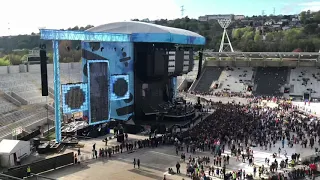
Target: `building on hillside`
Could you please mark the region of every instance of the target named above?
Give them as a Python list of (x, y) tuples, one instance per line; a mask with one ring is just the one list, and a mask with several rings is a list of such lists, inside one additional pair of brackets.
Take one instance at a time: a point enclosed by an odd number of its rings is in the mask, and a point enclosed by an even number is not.
[[(201, 16), (197, 19), (200, 21), (208, 21), (212, 20), (225, 19), (230, 19), (234, 20), (235, 19), (235, 15), (231, 14), (217, 14), (215, 15), (209, 15)], [(245, 18), (244, 15), (237, 15), (238, 17), (236, 18), (241, 18), (237, 20), (241, 20), (242, 16), (244, 17), (242, 18)]]
[(232, 19), (233, 20), (234, 15), (232, 14), (219, 14), (215, 15), (207, 15), (208, 19), (208, 20), (212, 20), (225, 19)]
[(234, 15), (234, 20), (241, 20), (245, 19), (245, 16), (243, 15)]
[(269, 20), (265, 22), (264, 25), (266, 26), (270, 26), (274, 24), (274, 21), (273, 20)]
[(208, 17), (206, 16), (201, 16), (197, 19), (200, 21), (204, 21), (202, 22), (208, 21)]
[(285, 30), (284, 31), (292, 28), (289, 26), (285, 26), (281, 28), (283, 29), (281, 30)]
[(277, 31), (282, 29), (281, 26), (282, 25), (276, 24), (272, 25), (272, 27), (273, 31)]
[(295, 17), (294, 17), (290, 20), (293, 22), (299, 22), (300, 21), (299, 18)]

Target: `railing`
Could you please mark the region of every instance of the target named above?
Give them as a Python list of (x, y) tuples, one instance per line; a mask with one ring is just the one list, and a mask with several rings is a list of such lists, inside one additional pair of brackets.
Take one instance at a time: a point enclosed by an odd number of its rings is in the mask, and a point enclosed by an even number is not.
[(0, 179), (3, 180), (23, 180), (23, 179), (8, 175), (0, 173)]
[(11, 96), (11, 92), (8, 93), (7, 91), (5, 94), (4, 92), (4, 98), (10, 102), (18, 106), (21, 106), (21, 102), (20, 102), (16, 99)]
[(53, 178), (52, 178), (37, 174), (31, 173), (32, 177), (32, 179), (40, 180), (44, 179), (43, 180), (47, 179), (45, 180), (57, 180)]
[(13, 122), (12, 123), (2, 127), (0, 127), (0, 138), (6, 137), (7, 136), (11, 134), (13, 129), (17, 128), (18, 127), (27, 127), (39, 121), (43, 120), (47, 116), (47, 112), (46, 111), (42, 111), (42, 112), (29, 116), (26, 118)]
[(22, 105), (27, 105), (28, 103), (29, 102), (25, 99), (21, 97), (17, 94), (15, 92), (11, 92), (11, 96), (16, 99), (20, 102), (21, 102)]

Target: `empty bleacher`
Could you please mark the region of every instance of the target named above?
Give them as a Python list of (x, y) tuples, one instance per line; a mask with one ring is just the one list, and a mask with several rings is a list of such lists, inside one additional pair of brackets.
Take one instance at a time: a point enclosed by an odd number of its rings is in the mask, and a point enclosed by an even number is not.
[(259, 67), (254, 78), (255, 84), (257, 86), (255, 91), (254, 94), (259, 95), (275, 96), (279, 96), (283, 95), (283, 93), (279, 91), (281, 87), (286, 84), (289, 72), (289, 69), (286, 67)]
[(253, 76), (254, 73), (253, 68), (249, 67), (235, 67), (233, 68), (226, 68), (223, 70), (219, 79), (219, 83), (222, 85), (218, 88), (218, 92), (220, 90), (228, 90), (232, 92), (244, 92), (245, 90), (245, 84), (252, 84)]
[(319, 68), (311, 67), (299, 67), (291, 69), (290, 78), (290, 82), (291, 88), (293, 85), (293, 89), (290, 90), (290, 95), (298, 96), (302, 96), (305, 92), (312, 92), (312, 97), (320, 98), (320, 70)]
[(20, 127), (24, 128), (29, 126), (39, 121), (43, 120), (47, 118), (47, 112), (49, 116), (49, 119), (53, 117), (52, 113), (48, 111), (47, 110), (43, 105), (30, 105), (28, 106), (13, 112), (5, 114), (6, 115), (0, 115), (0, 138), (6, 137), (7, 136), (11, 134), (13, 129), (16, 128)]
[(17, 106), (12, 103), (8, 101), (3, 97), (2, 96), (1, 94), (0, 96), (0, 114), (4, 114), (5, 113), (10, 112), (18, 108)]
[(210, 90), (210, 86), (211, 86), (213, 82), (218, 80), (220, 76), (223, 69), (224, 68), (208, 66), (203, 68), (203, 71), (201, 76), (197, 83), (195, 88), (194, 89), (195, 92), (207, 92)]
[[(45, 100), (41, 95), (41, 93), (40, 88), (37, 81), (38, 81), (42, 82), (36, 78), (35, 78), (28, 73), (17, 73), (19, 74), (14, 74), (10, 75), (10, 78), (6, 79), (0, 80), (0, 90), (4, 92), (12, 92), (14, 93), (25, 100), (29, 104), (40, 103), (45, 102)], [(5, 77), (8, 75), (1, 75)]]

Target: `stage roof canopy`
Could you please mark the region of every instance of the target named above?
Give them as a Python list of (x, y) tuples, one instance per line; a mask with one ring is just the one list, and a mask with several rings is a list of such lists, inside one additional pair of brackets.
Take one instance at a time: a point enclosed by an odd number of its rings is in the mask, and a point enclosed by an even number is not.
[(80, 40), (84, 41), (115, 42), (137, 42), (160, 43), (172, 43), (176, 44), (197, 45), (205, 45), (205, 38), (199, 34), (186, 30), (175, 28), (167, 27), (149, 23), (133, 21), (127, 21), (123, 22), (119, 22), (111, 23), (94, 27), (86, 31), (64, 31), (58, 30), (40, 29), (41, 39), (50, 40)]

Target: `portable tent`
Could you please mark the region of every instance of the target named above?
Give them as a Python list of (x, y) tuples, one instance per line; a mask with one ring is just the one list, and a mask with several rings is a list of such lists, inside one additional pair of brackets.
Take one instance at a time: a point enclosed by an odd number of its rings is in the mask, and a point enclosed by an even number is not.
[(17, 160), (19, 157), (20, 161), (22, 158), (29, 156), (31, 152), (30, 143), (29, 141), (13, 140), (12, 140), (5, 139), (0, 142), (0, 158), (1, 166), (4, 167), (10, 167), (16, 165)]

